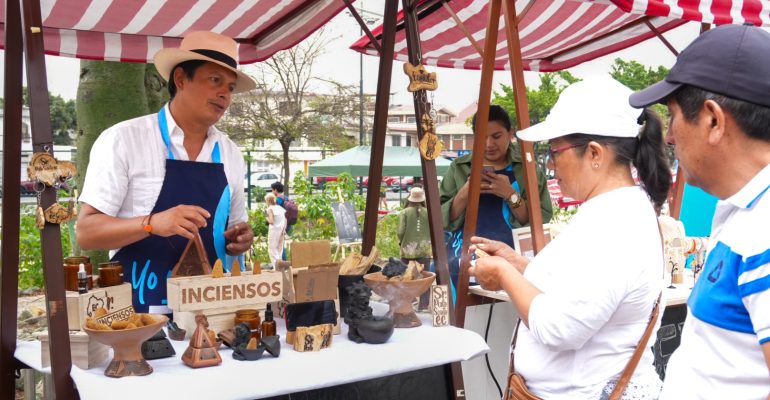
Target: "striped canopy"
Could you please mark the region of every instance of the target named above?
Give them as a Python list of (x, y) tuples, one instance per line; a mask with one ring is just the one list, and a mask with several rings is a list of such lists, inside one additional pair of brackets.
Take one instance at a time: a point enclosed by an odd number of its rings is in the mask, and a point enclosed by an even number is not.
[[(524, 69), (545, 72), (565, 69), (607, 54), (615, 52), (656, 36), (654, 29), (662, 33), (677, 27), (689, 21), (719, 24), (750, 24), (770, 27), (770, 0), (543, 0), (516, 0), (516, 9), (520, 19), (519, 30)], [(453, 11), (483, 50), (489, 11), (489, 0), (450, 0), (442, 4), (442, 0), (423, 1), (418, 10), (423, 64), (443, 67), (465, 69), (480, 69), (482, 60), (476, 48), (457, 25), (447, 7)], [(495, 70), (510, 69), (506, 47), (505, 21), (501, 16), (495, 58)], [(403, 13), (399, 14), (399, 29), (396, 34), (395, 58), (400, 61), (408, 61)], [(365, 35), (350, 47), (354, 50), (372, 55), (378, 54)], [(379, 38), (383, 30), (381, 25), (372, 32)]]
[[(178, 47), (182, 37), (189, 31), (210, 30), (235, 38), (240, 44), (239, 55), (241, 65), (267, 59), (276, 52), (294, 46), (327, 22), (346, 6), (342, 0), (92, 0), (41, 0), (41, 9), (45, 49), (46, 54), (87, 59), (132, 62), (151, 62), (156, 51), (164, 47)], [(4, 24), (5, 13), (4, 2), (0, 2), (0, 23)], [(0, 39), (4, 47), (4, 26), (0, 26)]]

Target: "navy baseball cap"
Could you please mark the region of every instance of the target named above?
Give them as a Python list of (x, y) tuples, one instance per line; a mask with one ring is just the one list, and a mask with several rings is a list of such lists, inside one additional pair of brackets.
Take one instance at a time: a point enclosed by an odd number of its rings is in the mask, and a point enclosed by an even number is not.
[(668, 97), (683, 85), (693, 86), (714, 93), (763, 106), (770, 107), (770, 33), (758, 27), (737, 25), (723, 25), (710, 30), (700, 35), (686, 48), (679, 55), (676, 62), (665, 79), (631, 95), (628, 101), (632, 107), (641, 108), (657, 103), (665, 102)]

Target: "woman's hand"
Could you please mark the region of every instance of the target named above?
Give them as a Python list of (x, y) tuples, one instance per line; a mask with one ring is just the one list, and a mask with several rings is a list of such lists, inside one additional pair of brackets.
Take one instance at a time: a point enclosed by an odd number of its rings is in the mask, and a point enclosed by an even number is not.
[(470, 251), (474, 252), (476, 248), (480, 249), (491, 256), (495, 256), (500, 257), (515, 267), (519, 272), (523, 274), (529, 262), (529, 260), (521, 255), (505, 243), (484, 238), (483, 237), (473, 236), (471, 239), (471, 244)]
[(497, 174), (493, 172), (482, 171), (482, 181), (480, 189), (482, 194), (493, 194), (505, 200), (507, 200), (515, 191), (511, 185), (511, 183), (507, 175), (501, 174)]
[(231, 255), (239, 255), (250, 249), (253, 241), (253, 232), (250, 226), (245, 222), (240, 222), (224, 232), (224, 235), (227, 243), (226, 248), (227, 253)]
[(475, 266), (470, 267), (469, 272), (470, 275), (476, 277), (476, 281), (485, 289), (495, 291), (503, 289), (501, 281), (506, 273), (516, 273), (513, 268), (504, 258), (497, 256), (481, 257), (475, 261)]

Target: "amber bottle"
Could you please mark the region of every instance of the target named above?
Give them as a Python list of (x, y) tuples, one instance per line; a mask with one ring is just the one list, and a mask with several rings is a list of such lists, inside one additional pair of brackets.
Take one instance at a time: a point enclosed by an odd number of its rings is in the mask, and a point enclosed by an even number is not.
[(274, 321), (272, 308), (271, 304), (267, 304), (267, 307), (264, 315), (264, 319), (261, 326), (262, 337), (272, 336), (276, 336), (276, 322)]

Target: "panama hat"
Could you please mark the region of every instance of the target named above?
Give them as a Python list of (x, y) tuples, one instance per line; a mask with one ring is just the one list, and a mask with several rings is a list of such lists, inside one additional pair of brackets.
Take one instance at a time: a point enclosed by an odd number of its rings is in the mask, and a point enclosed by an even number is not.
[(246, 74), (237, 69), (238, 59), (238, 45), (232, 38), (209, 31), (198, 31), (187, 34), (183, 39), (179, 48), (162, 48), (154, 55), (154, 63), (159, 73), (165, 80), (169, 82), (172, 69), (180, 63), (191, 60), (201, 60), (211, 62), (222, 66), (236, 73), (237, 77), (234, 93), (245, 92), (256, 88), (256, 81)]

